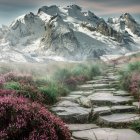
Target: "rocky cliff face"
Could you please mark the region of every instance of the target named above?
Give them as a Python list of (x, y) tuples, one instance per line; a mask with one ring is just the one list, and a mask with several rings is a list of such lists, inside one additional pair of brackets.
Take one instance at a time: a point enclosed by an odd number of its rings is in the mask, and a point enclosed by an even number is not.
[(120, 16), (120, 21), (124, 21), (124, 23), (132, 32), (140, 37), (140, 24), (138, 24), (135, 20), (129, 13), (126, 13)]
[[(76, 5), (72, 5), (65, 7), (59, 7), (54, 5), (52, 6), (44, 6), (39, 9), (37, 15), (31, 12), (15, 19), (9, 27), (3, 26), (0, 30), (0, 46), (1, 52), (0, 56), (0, 60), (3, 59), (8, 58), (8, 60), (11, 60), (11, 56), (16, 52), (17, 55), (13, 55), (21, 58), (25, 61), (31, 60), (32, 61), (43, 61), (50, 57), (59, 56), (67, 59), (78, 60), (97, 58), (105, 54), (116, 54), (125, 53), (130, 51), (134, 51), (139, 49), (138, 44), (140, 44), (140, 26), (130, 14), (126, 13), (122, 15), (118, 18), (109, 18), (107, 22), (103, 19), (97, 16), (91, 11), (83, 12), (81, 7)], [(15, 61), (15, 58), (12, 58), (12, 61)]]
[(78, 52), (76, 51), (81, 48), (80, 47), (77, 39), (74, 34), (74, 31), (70, 28), (69, 28), (68, 24), (65, 23), (60, 15), (56, 14), (58, 15), (52, 17), (49, 21), (46, 26), (46, 31), (44, 36), (41, 40), (40, 48), (45, 51), (47, 50), (51, 51), (51, 52), (64, 57), (71, 58), (74, 56), (76, 56)]

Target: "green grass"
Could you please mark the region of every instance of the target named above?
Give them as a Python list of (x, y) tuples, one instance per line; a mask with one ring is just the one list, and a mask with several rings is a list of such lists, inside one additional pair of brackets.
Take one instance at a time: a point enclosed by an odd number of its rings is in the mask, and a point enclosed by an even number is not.
[(21, 74), (25, 75), (30, 74), (32, 77), (32, 81), (24, 79), (24, 75), (22, 79), (17, 78), (17, 81), (6, 81), (6, 82), (2, 88), (12, 90), (16, 90), (18, 96), (22, 96), (26, 98), (28, 98), (33, 101), (36, 101), (47, 104), (52, 104), (56, 103), (61, 96), (66, 96), (70, 91), (75, 90), (77, 85), (82, 84), (86, 81), (92, 79), (94, 75), (95, 76), (100, 75), (103, 73), (104, 65), (101, 63), (95, 63), (91, 62), (87, 63), (70, 63), (66, 62), (68, 63), (64, 63), (56, 64), (56, 63), (45, 65), (40, 65), (36, 64), (36, 65), (31, 64), (31, 67), (28, 68), (29, 64), (26, 64), (26, 66), (21, 65), (17, 66), (16, 64), (2, 64), (0, 68), (1, 75), (3, 72), (4, 74), (3, 70), (5, 70), (8, 72), (13, 71), (11, 72), (15, 72), (20, 75)]
[(119, 73), (121, 77), (120, 76), (121, 85), (123, 85), (125, 89), (127, 89), (129, 84), (130, 84), (130, 79), (132, 74), (136, 72), (140, 73), (140, 62), (132, 62), (134, 63), (130, 63), (121, 69)]
[(21, 89), (21, 85), (17, 82), (7, 82), (6, 84), (5, 82), (4, 89), (15, 90), (20, 90)]
[(56, 103), (59, 97), (62, 96), (66, 96), (69, 92), (69, 91), (65, 86), (53, 83), (49, 83), (49, 85), (47, 86), (39, 87), (39, 91), (40, 91), (42, 95), (43, 93), (43, 97), (47, 100), (45, 101), (50, 104)]
[(128, 91), (129, 92), (131, 92), (133, 96), (137, 98), (135, 99), (138, 99), (140, 95), (140, 62), (135, 62), (127, 64), (125, 67), (123, 67), (119, 73), (120, 75), (120, 88), (121, 88)]
[(102, 72), (103, 67), (101, 63), (100, 65), (94, 64), (91, 65), (87, 64), (78, 64), (74, 66), (71, 69), (67, 68), (59, 69), (55, 72), (52, 79), (54, 79), (54, 81), (59, 82), (67, 86), (70, 90), (74, 90), (78, 84), (81, 84), (88, 80), (90, 80), (95, 76), (101, 75), (103, 71)]
[(131, 129), (135, 130), (136, 132), (140, 133), (140, 120), (133, 122), (131, 126)]

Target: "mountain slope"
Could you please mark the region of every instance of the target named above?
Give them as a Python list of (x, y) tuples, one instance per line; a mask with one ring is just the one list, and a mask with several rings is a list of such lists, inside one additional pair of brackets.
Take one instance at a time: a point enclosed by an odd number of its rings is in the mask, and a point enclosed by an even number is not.
[(32, 13), (26, 14), (15, 19), (9, 27), (3, 26), (0, 30), (0, 61), (21, 61), (40, 62), (44, 62), (49, 59), (70, 60), (82, 60), (89, 59), (98, 58), (103, 55), (116, 54), (123, 54), (132, 51), (136, 51), (140, 49), (139, 45), (140, 43), (140, 26), (130, 14), (126, 13), (122, 15), (118, 18), (109, 18), (107, 22), (90, 11), (86, 12), (83, 12), (81, 7), (76, 5), (72, 5), (65, 7), (59, 7), (54, 5), (49, 7), (48, 6), (44, 6), (39, 9), (37, 14)]

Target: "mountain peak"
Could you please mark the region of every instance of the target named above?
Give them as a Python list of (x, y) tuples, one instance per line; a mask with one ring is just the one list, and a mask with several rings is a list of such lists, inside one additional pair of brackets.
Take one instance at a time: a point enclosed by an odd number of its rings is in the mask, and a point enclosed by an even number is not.
[(80, 10), (81, 12), (82, 8), (80, 6), (73, 4), (75, 5), (70, 5), (66, 7), (70, 8), (69, 7), (75, 10)]
[[(66, 58), (83, 60), (87, 58), (91, 59), (106, 54), (119, 54), (123, 52), (127, 52), (131, 50), (137, 50), (138, 48), (134, 43), (139, 43), (136, 35), (140, 36), (140, 28), (139, 24), (135, 22), (134, 18), (128, 13), (125, 13), (118, 18), (110, 18), (107, 23), (103, 18), (101, 18), (95, 15), (94, 12), (90, 11), (83, 12), (81, 7), (77, 5), (71, 5), (64, 7), (54, 5), (50, 6), (43, 6), (39, 9), (37, 15), (31, 12), (15, 19), (13, 23), (7, 28), (3, 26), (0, 30), (0, 43), (5, 39), (5, 43), (1, 48), (1, 43), (0, 46), (1, 50), (0, 59), (4, 57), (10, 60), (16, 59), (11, 56), (19, 56), (24, 59), (38, 61), (44, 61), (50, 56), (57, 56)], [(36, 54), (33, 58), (31, 54)], [(9, 53), (5, 52), (6, 48)], [(5, 54), (2, 57), (1, 54)], [(18, 55), (13, 55), (16, 53)]]
[(53, 16), (59, 13), (60, 13), (58, 6), (54, 5), (50, 6), (49, 7), (47, 6), (41, 6), (43, 7), (39, 8), (38, 13), (39, 15), (42, 11), (43, 12), (49, 15)]
[(120, 18), (121, 19), (127, 20), (128, 22), (128, 20), (133, 22), (136, 23), (135, 19), (133, 17), (130, 13), (125, 13), (121, 15)]

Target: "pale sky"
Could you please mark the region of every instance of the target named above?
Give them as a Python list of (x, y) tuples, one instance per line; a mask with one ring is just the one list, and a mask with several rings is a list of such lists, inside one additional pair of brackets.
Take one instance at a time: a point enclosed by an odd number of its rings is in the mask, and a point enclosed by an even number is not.
[(127, 12), (131, 14), (135, 17), (137, 21), (140, 21), (140, 0), (0, 0), (0, 25), (4, 24), (8, 25), (17, 17), (23, 14), (27, 13), (31, 11), (32, 12), (37, 13), (38, 9), (42, 6), (47, 5), (47, 6), (52, 5), (61, 5), (63, 6), (72, 4), (76, 4), (82, 7), (84, 11), (85, 10), (90, 10), (96, 14), (98, 16), (107, 18), (108, 17), (120, 16), (122, 14)]

